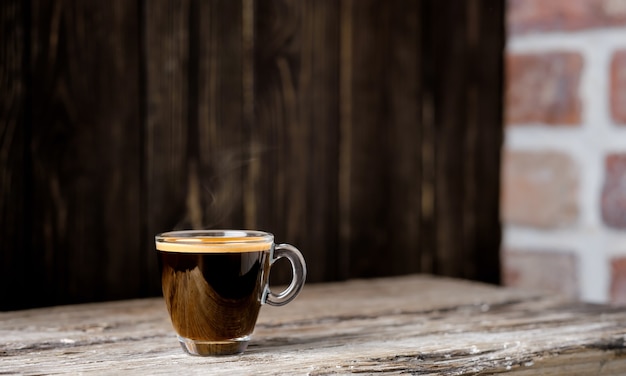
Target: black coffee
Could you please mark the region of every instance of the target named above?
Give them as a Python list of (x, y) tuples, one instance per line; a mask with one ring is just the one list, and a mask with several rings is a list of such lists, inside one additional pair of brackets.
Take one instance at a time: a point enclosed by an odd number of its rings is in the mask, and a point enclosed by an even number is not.
[(174, 327), (180, 336), (190, 339), (205, 341), (217, 341), (237, 338), (249, 335), (253, 331), (260, 308), (260, 298), (267, 274), (263, 272), (269, 268), (268, 252), (261, 247), (257, 251), (246, 248), (239, 249), (235, 247), (219, 254), (214, 250), (206, 252), (176, 252), (158, 247), (161, 264), (163, 294)]

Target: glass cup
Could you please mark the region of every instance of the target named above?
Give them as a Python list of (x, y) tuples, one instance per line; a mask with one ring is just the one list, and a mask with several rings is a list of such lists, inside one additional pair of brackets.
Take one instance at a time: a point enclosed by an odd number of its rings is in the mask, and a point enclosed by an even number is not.
[[(302, 289), (306, 276), (306, 263), (299, 250), (288, 244), (275, 245), (273, 235), (265, 232), (242, 230), (186, 230), (168, 232), (157, 235), (155, 239), (160, 262), (163, 296), (174, 328), (183, 349), (191, 355), (221, 355), (241, 353), (246, 349), (255, 326), (261, 304), (280, 306), (292, 301)], [(273, 264), (280, 258), (286, 258), (292, 266), (292, 279), (290, 285), (283, 291), (277, 294), (271, 291), (269, 284), (269, 275)]]

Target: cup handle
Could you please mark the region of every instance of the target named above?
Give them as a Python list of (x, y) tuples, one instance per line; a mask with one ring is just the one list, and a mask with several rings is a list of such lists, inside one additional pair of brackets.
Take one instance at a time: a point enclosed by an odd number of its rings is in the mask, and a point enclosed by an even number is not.
[(299, 250), (293, 246), (288, 244), (280, 244), (275, 246), (272, 257), (270, 260), (270, 274), (272, 265), (278, 260), (282, 258), (287, 258), (292, 266), (292, 279), (290, 285), (284, 290), (277, 294), (273, 293), (269, 286), (269, 278), (264, 290), (261, 301), (262, 304), (268, 304), (274, 306), (281, 306), (286, 304), (293, 300), (300, 292), (304, 284), (306, 277), (306, 264), (304, 258)]

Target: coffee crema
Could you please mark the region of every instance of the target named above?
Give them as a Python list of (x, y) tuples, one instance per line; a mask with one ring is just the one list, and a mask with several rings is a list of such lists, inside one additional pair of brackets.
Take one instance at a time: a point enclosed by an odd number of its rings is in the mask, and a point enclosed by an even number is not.
[(233, 253), (254, 252), (271, 249), (272, 244), (272, 240), (265, 237), (252, 237), (235, 236), (231, 237), (188, 237), (164, 237), (156, 242), (156, 249), (163, 252), (196, 253)]

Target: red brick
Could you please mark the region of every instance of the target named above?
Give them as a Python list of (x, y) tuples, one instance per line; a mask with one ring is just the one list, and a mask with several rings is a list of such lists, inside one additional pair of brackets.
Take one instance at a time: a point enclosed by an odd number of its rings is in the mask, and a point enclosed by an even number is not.
[(620, 304), (626, 304), (626, 258), (622, 257), (623, 258), (616, 258), (611, 260), (611, 272), (610, 295), (610, 299), (611, 303)]
[(564, 227), (575, 223), (579, 215), (578, 199), (579, 173), (578, 168), (572, 159), (564, 153), (547, 151), (543, 152), (507, 151), (503, 157), (502, 190), (501, 207), (502, 219), (508, 224), (512, 224), (540, 228), (549, 228)]
[(548, 31), (568, 31), (595, 28), (618, 26), (623, 26), (626, 21), (626, 2), (622, 0), (508, 0), (507, 19), (509, 33), (513, 35), (518, 34)]
[(555, 292), (571, 298), (579, 298), (579, 286), (577, 268), (577, 257), (572, 253), (567, 252), (543, 251), (506, 250), (503, 254), (503, 281), (506, 286), (538, 291)]
[(616, 123), (626, 125), (626, 50), (621, 50), (614, 53), (611, 63), (611, 90), (610, 94), (611, 112), (613, 119)]
[(626, 229), (626, 153), (620, 154), (611, 154), (606, 157), (605, 162), (605, 176), (601, 200), (601, 210), (603, 222), (610, 227), (620, 229)]
[(581, 102), (579, 96), (579, 84), (583, 62), (583, 58), (579, 53), (567, 52), (551, 52), (540, 54), (509, 54), (506, 59), (506, 77), (507, 81), (506, 96), (506, 120), (507, 124), (526, 123), (536, 123), (572, 125), (581, 123)]

